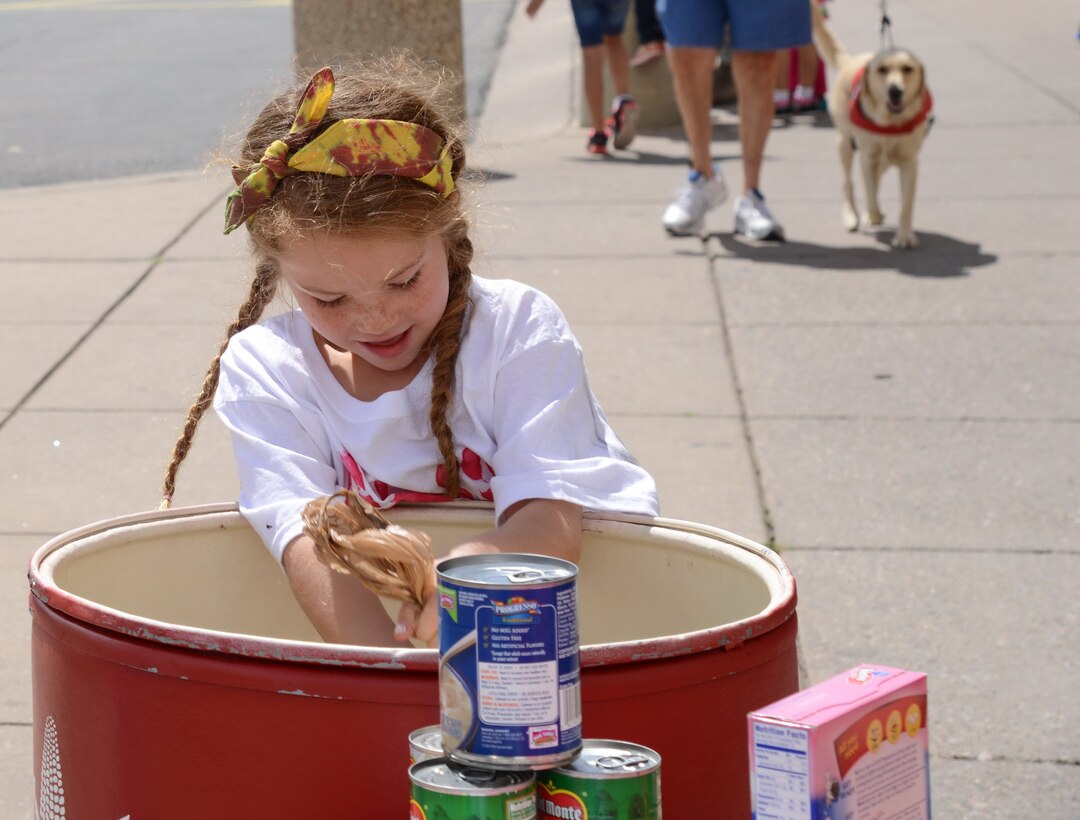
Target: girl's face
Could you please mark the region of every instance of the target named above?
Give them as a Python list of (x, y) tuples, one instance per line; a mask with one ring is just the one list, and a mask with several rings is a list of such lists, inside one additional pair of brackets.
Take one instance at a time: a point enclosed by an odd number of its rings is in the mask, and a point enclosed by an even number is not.
[(315, 331), (329, 344), (353, 355), (353, 365), (371, 376), (385, 378), (389, 373), (411, 378), (425, 364), (419, 353), (444, 313), (448, 300), (449, 278), (446, 247), (441, 235), (419, 237), (403, 234), (360, 236), (319, 232), (287, 244), (277, 255), (280, 273)]

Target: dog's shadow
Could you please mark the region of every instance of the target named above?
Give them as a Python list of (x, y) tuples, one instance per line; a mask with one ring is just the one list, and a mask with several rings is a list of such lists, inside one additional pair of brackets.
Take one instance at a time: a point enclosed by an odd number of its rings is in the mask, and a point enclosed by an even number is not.
[(913, 249), (893, 249), (890, 244), (895, 232), (891, 230), (877, 230), (872, 235), (883, 247), (835, 247), (800, 241), (789, 241), (782, 243), (756, 243), (745, 241), (731, 233), (712, 233), (707, 238), (716, 240), (727, 253), (736, 258), (771, 265), (787, 265), (843, 271), (892, 270), (905, 275), (923, 278), (942, 278), (968, 276), (970, 270), (997, 262), (998, 256), (984, 252), (979, 244), (961, 241), (947, 235), (918, 231), (920, 245)]

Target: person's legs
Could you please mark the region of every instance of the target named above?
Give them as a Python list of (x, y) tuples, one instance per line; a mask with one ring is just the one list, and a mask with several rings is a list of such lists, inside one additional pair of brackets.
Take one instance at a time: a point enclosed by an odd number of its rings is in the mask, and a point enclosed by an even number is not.
[(668, 58), (672, 76), (677, 106), (688, 143), (692, 170), (710, 179), (714, 173), (710, 149), (712, 130), (711, 113), (713, 94), (713, 76), (718, 48), (723, 39), (727, 16), (725, 0), (657, 0), (656, 7), (657, 16), (668, 39)]
[(727, 192), (719, 165), (711, 160), (713, 70), (717, 49), (679, 46), (668, 50), (677, 103), (690, 150), (691, 171), (687, 182), (664, 212), (661, 223), (672, 236), (686, 236), (699, 233), (704, 226), (704, 215), (727, 198)]
[(603, 40), (607, 62), (615, 93), (611, 108), (611, 115), (607, 121), (615, 149), (627, 148), (636, 135), (639, 112), (637, 104), (630, 95), (630, 60), (624, 37), (624, 32), (630, 5), (629, 0), (606, 0), (606, 17)]
[(774, 108), (776, 112), (783, 113), (790, 111), (791, 103), (790, 73), (791, 69), (791, 55), (790, 50), (779, 50), (777, 60), (777, 65), (773, 97)]
[(583, 74), (583, 90), (591, 124), (588, 146), (589, 153), (606, 154), (607, 136), (605, 128), (605, 112), (603, 86), (606, 49), (604, 42), (604, 19), (601, 5), (591, 0), (571, 0), (571, 6), (582, 52)]
[(658, 0), (656, 10), (669, 44), (668, 55), (677, 105), (689, 149), (691, 169), (687, 182), (664, 212), (661, 222), (669, 233), (676, 236), (694, 235), (702, 230), (706, 213), (725, 199), (727, 194), (718, 164), (713, 163), (711, 156), (712, 122), (711, 116), (715, 63), (719, 44), (722, 40), (727, 17), (725, 0)]
[(612, 78), (612, 82), (616, 96), (624, 96), (630, 94), (630, 78), (629, 55), (622, 33), (615, 35), (605, 35), (604, 40), (607, 62)]
[(586, 103), (593, 129), (603, 129), (605, 120), (603, 92), (603, 75), (606, 53), (605, 46), (601, 44), (582, 48), (583, 66), (583, 84)]
[(712, 177), (713, 171), (711, 156), (713, 76), (717, 48), (673, 47), (668, 49), (668, 56), (678, 108), (689, 147), (691, 168), (707, 177)]
[(775, 0), (767, 4), (754, 0), (728, 0), (731, 23), (732, 69), (738, 97), (739, 128), (744, 176), (744, 192), (735, 203), (735, 231), (754, 239), (784, 239), (783, 228), (766, 206), (760, 190), (760, 182), (764, 152), (774, 113), (772, 95), (776, 84), (777, 52), (810, 42), (810, 7), (807, 0)]
[(639, 44), (635, 53), (630, 59), (630, 66), (635, 67), (644, 65), (662, 56), (665, 48), (665, 37), (656, 14), (656, 0), (635, 0), (635, 22)]
[(664, 35), (656, 13), (656, 0), (635, 0), (635, 22), (640, 44), (645, 44), (663, 41)]
[(797, 50), (798, 60), (798, 83), (804, 86), (813, 87), (816, 81), (818, 69), (819, 56), (815, 47), (812, 43), (801, 45)]
[(815, 46), (811, 43), (800, 46), (797, 50), (797, 73), (798, 81), (792, 96), (792, 108), (797, 111), (804, 111), (811, 110), (817, 106), (818, 96), (816, 89), (819, 59)]
[(778, 51), (737, 51), (732, 53), (732, 69), (738, 100), (739, 131), (744, 177), (744, 193), (759, 187), (765, 145), (772, 125), (773, 113), (772, 91), (775, 81)]

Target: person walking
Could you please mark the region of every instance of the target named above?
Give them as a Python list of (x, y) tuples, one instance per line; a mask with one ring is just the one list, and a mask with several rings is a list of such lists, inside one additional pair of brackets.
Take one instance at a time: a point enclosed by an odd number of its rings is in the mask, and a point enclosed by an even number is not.
[[(616, 149), (626, 149), (636, 135), (639, 116), (639, 107), (630, 94), (630, 59), (624, 37), (624, 30), (629, 11), (630, 0), (570, 0), (575, 23), (582, 51), (584, 92), (591, 123), (587, 145), (588, 153), (603, 155), (607, 153), (609, 138)], [(604, 98), (604, 64), (609, 68), (615, 93), (609, 116), (605, 117)], [(529, 0), (524, 10), (530, 18), (536, 15), (545, 0)]]
[(784, 240), (784, 229), (766, 203), (760, 184), (764, 151), (774, 115), (773, 93), (779, 51), (811, 42), (810, 6), (807, 0), (657, 0), (657, 12), (668, 41), (668, 55), (679, 112), (689, 146), (691, 168), (687, 182), (662, 215), (662, 225), (672, 236), (690, 236), (702, 232), (706, 213), (728, 198), (720, 166), (711, 156), (713, 72), (720, 42), (729, 26), (732, 55), (732, 69), (738, 100), (739, 131), (744, 188), (734, 207), (734, 233), (756, 240)]
[(635, 26), (638, 37), (639, 46), (630, 60), (630, 66), (634, 68), (642, 66), (664, 56), (666, 47), (664, 34), (655, 10), (656, 0), (634, 0)]

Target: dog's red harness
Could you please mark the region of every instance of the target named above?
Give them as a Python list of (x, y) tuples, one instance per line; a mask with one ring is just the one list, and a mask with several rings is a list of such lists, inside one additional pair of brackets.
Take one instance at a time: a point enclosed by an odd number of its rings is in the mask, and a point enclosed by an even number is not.
[(923, 104), (919, 112), (911, 119), (898, 125), (881, 125), (872, 120), (863, 112), (859, 98), (862, 87), (862, 78), (866, 67), (862, 66), (855, 74), (853, 78), (852, 90), (849, 99), (849, 113), (852, 124), (860, 128), (874, 133), (886, 135), (899, 135), (906, 134), (911, 132), (930, 117), (932, 109), (932, 97), (928, 88), (923, 91)]

